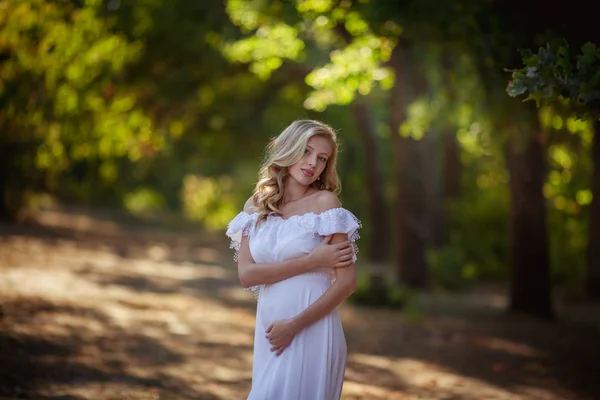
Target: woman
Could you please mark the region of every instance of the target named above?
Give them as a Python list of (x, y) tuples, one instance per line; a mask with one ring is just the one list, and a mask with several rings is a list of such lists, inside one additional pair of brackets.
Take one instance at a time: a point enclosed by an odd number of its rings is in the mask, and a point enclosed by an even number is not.
[(229, 224), (227, 234), (231, 239), (238, 263), (238, 275), (243, 286), (253, 290), (258, 299), (254, 348), (252, 387), (248, 400), (338, 400), (342, 389), (346, 357), (346, 344), (339, 314), (336, 308), (355, 290), (356, 280), (354, 265), (357, 249), (354, 243), (359, 237), (357, 230), (362, 226), (353, 214), (342, 207), (336, 195), (340, 188), (336, 168), (337, 146), (335, 130), (319, 121), (299, 120), (294, 122), (269, 144), (266, 160), (259, 173), (259, 180), (252, 196), (246, 203), (243, 210)]

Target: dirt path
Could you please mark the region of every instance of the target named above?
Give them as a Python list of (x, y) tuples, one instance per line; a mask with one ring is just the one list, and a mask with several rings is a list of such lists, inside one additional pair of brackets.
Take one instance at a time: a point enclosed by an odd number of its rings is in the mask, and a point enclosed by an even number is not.
[[(85, 399), (243, 399), (250, 387), (255, 304), (251, 294), (238, 287), (225, 236), (169, 231), (140, 225), (124, 228), (112, 220), (76, 214), (45, 213), (40, 227), (0, 226), (0, 398)], [(506, 301), (502, 293), (487, 289), (465, 295), (420, 296), (414, 300), (421, 313), (414, 314), (341, 306), (350, 354), (342, 399), (523, 400), (600, 399), (600, 328), (584, 318), (592, 313), (600, 314), (598, 307), (574, 309), (559, 324), (505, 316), (502, 310)]]

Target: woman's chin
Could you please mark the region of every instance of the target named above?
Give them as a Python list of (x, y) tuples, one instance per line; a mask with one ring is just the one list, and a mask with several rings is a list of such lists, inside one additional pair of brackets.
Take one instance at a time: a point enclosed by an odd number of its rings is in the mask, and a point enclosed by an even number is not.
[(302, 183), (307, 186), (308, 186), (312, 185), (315, 181), (315, 179), (311, 177), (312, 178), (305, 177), (303, 182)]

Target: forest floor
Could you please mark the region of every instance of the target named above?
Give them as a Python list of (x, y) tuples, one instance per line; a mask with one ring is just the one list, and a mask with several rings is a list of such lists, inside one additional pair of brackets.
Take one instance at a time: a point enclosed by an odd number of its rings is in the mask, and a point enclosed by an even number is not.
[[(161, 224), (134, 222), (96, 213), (49, 211), (40, 214), (38, 225), (0, 225), (0, 399), (124, 399), (232, 400), (245, 398), (250, 388), (255, 305), (252, 294), (240, 288), (225, 235), (201, 233), (188, 227), (168, 228)], [(411, 313), (371, 309), (344, 304), (341, 309), (349, 353), (342, 399), (521, 400), (600, 399), (600, 305), (581, 304), (559, 305), (559, 320), (553, 322), (506, 315), (505, 289), (487, 286), (461, 294), (417, 294)]]

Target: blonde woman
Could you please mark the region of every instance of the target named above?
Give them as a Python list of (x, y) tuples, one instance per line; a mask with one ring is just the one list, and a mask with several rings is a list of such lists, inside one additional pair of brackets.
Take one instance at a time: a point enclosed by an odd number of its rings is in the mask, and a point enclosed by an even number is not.
[(342, 208), (337, 196), (340, 186), (336, 169), (337, 145), (336, 133), (332, 128), (318, 121), (300, 120), (294, 122), (269, 144), (267, 155), (252, 197), (246, 202), (244, 209), (229, 224), (227, 234), (231, 239), (238, 263), (238, 275), (243, 286), (253, 290), (258, 299), (252, 377), (252, 388), (247, 400), (339, 400), (343, 383), (346, 358), (346, 344), (337, 307), (355, 290), (356, 280), (354, 265), (357, 249), (354, 243), (359, 237), (357, 230), (361, 227), (360, 221), (349, 211)]

